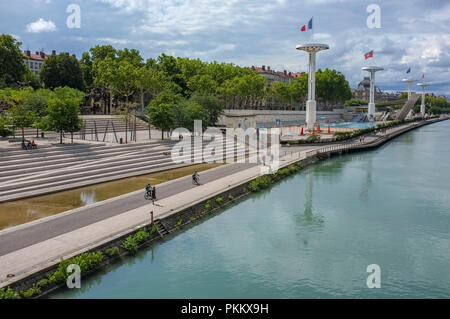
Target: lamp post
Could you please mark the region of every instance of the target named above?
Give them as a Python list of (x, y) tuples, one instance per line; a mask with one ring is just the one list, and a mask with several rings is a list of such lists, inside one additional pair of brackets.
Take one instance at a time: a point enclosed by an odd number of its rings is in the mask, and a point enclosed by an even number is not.
[(306, 121), (308, 130), (312, 130), (316, 121), (316, 112), (315, 89), (315, 85), (316, 53), (320, 51), (329, 49), (329, 46), (325, 44), (306, 44), (302, 45), (298, 45), (295, 49), (300, 50), (307, 52), (309, 55), (309, 64), (308, 87), (308, 98), (306, 104)]

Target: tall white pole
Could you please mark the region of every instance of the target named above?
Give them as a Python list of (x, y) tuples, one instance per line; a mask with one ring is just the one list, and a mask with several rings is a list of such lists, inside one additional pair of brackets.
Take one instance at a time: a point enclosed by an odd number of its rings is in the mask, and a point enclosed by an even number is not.
[(375, 84), (374, 86), (375, 80), (375, 73), (376, 72), (372, 71), (369, 73), (371, 74), (370, 81), (370, 96), (369, 100), (368, 109), (369, 118), (373, 118), (374, 117), (375, 109)]
[(425, 113), (425, 86), (422, 86), (422, 94), (421, 105), (420, 112), (422, 117), (424, 117)]
[(315, 81), (316, 59), (316, 53), (322, 50), (329, 49), (328, 45), (322, 44), (307, 44), (303, 45), (300, 45), (296, 47), (299, 50), (303, 50), (309, 54), (309, 62), (308, 85), (308, 98), (306, 104), (306, 121), (308, 130), (313, 130), (314, 126), (316, 122), (316, 112), (315, 89)]
[(412, 99), (411, 98), (411, 94), (412, 82), (410, 81), (408, 81), (408, 100)]
[(409, 78), (401, 80), (408, 83), (408, 93), (407, 91), (408, 100), (412, 99), (411, 98), (412, 92), (412, 83), (416, 81), (417, 80), (410, 79), (412, 78)]
[(361, 69), (370, 72), (370, 91), (369, 95), (368, 112), (369, 121), (374, 121), (375, 117), (375, 74), (378, 70), (379, 71), (384, 69), (380, 67), (364, 67)]
[(316, 52), (309, 52), (309, 64), (308, 87), (308, 99), (306, 103), (306, 115), (307, 129), (312, 130), (316, 121), (316, 112), (315, 89), (315, 60)]
[(422, 95), (420, 111), (422, 117), (426, 116), (425, 115), (425, 110), (426, 112), (425, 105), (425, 93), (426, 87), (430, 84), (426, 83), (418, 83), (417, 85), (421, 86), (422, 88)]

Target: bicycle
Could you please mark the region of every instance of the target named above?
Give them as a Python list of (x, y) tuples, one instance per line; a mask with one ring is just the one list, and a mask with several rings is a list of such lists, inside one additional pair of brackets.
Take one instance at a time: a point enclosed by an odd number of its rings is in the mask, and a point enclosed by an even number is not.
[(144, 197), (146, 200), (151, 200), (152, 198), (152, 197), (151, 193), (146, 191)]
[(200, 185), (199, 178), (200, 177), (193, 177), (192, 180), (193, 185), (195, 185), (199, 186)]

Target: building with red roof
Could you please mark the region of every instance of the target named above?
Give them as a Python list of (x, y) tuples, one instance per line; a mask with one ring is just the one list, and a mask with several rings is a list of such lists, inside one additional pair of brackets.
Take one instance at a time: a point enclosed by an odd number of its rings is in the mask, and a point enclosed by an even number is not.
[[(36, 74), (39, 74), (41, 68), (44, 62), (50, 55), (47, 54), (42, 51), (36, 51), (35, 53), (31, 53), (30, 50), (27, 50), (23, 52), (24, 58), (24, 63), (30, 70)], [(52, 49), (52, 55), (56, 55), (56, 51)], [(76, 59), (76, 57), (75, 53), (71, 56)]]
[(288, 84), (294, 80), (294, 79), (299, 77), (305, 74), (306, 73), (299, 73), (287, 72), (285, 69), (283, 72), (272, 70), (271, 70), (270, 66), (267, 66), (267, 68), (264, 64), (262, 67), (258, 67), (252, 66), (251, 69), (257, 71), (259, 75), (264, 76), (267, 80), (267, 86), (271, 86), (273, 82), (282, 82), (286, 84)]

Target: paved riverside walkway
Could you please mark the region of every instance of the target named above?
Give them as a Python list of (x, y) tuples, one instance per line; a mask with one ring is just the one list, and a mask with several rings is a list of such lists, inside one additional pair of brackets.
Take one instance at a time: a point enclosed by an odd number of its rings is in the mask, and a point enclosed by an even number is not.
[[(142, 191), (138, 191), (84, 207), (0, 231), (0, 287), (6, 286), (20, 279), (58, 263), (62, 257), (66, 259), (115, 239), (149, 223), (149, 211), (153, 210), (155, 219), (162, 218), (214, 196), (234, 187), (253, 179), (261, 174), (261, 167), (255, 164), (240, 164), (236, 163), (223, 166), (200, 173), (201, 186), (193, 186), (190, 176), (157, 185), (157, 194), (158, 200), (155, 206), (144, 200)], [(280, 159), (280, 167), (285, 166), (308, 156), (310, 152), (316, 153), (321, 146), (305, 146), (295, 146), (296, 153), (288, 153)], [(406, 128), (409, 124), (387, 131), (391, 134)], [(379, 137), (367, 137), (365, 143), (372, 143)], [(352, 144), (339, 144), (335, 147), (345, 147)], [(8, 278), (7, 274), (14, 274), (14, 277)]]

